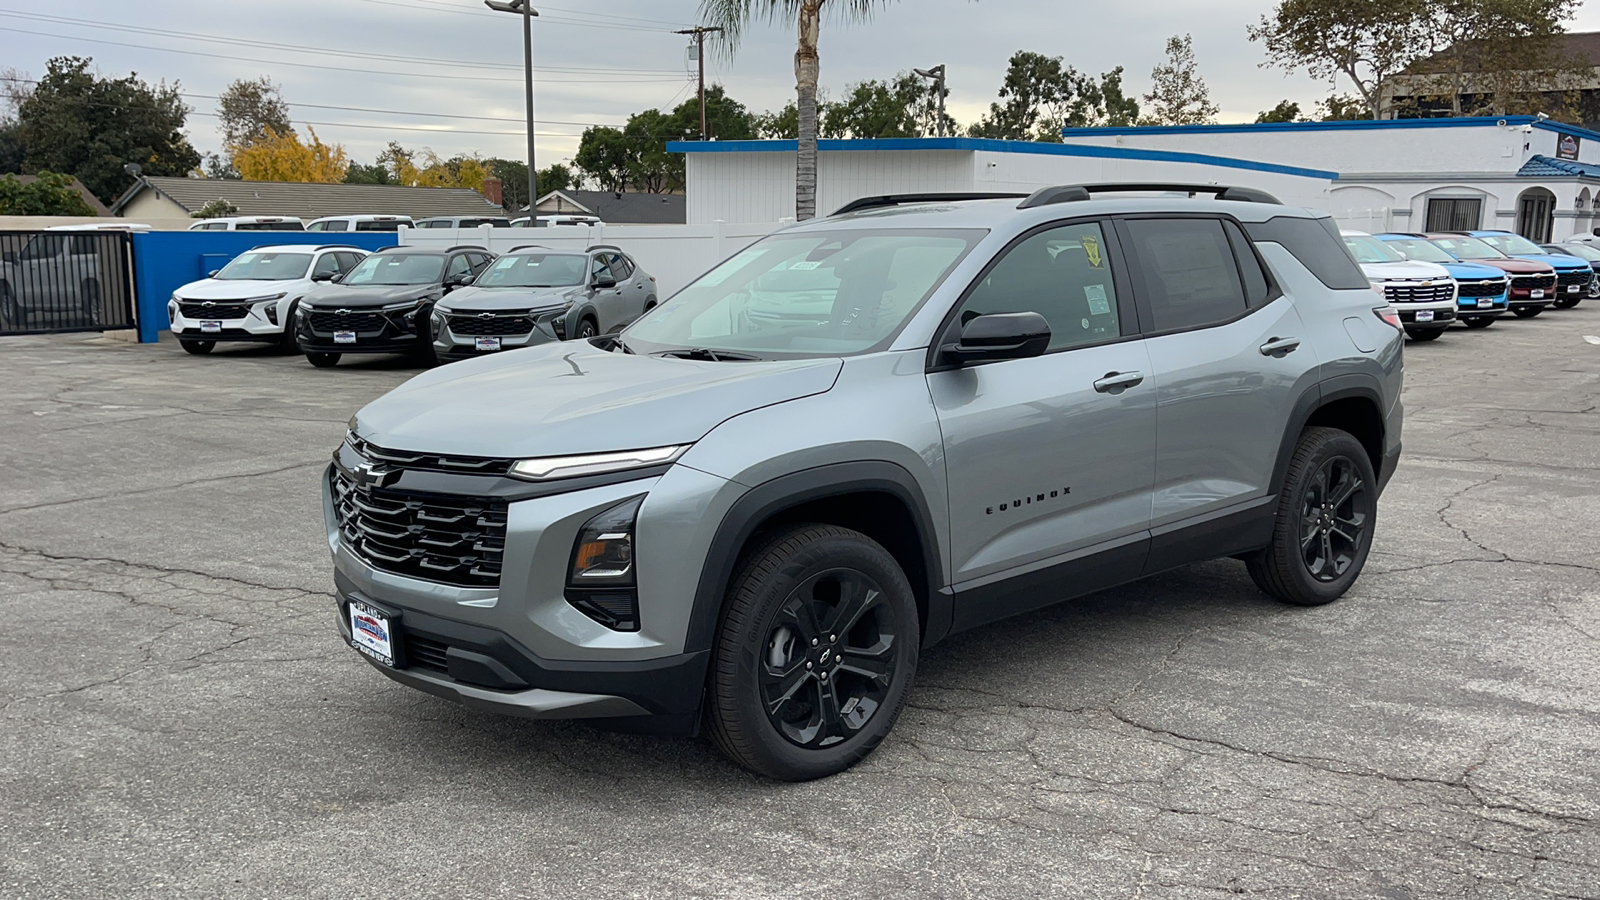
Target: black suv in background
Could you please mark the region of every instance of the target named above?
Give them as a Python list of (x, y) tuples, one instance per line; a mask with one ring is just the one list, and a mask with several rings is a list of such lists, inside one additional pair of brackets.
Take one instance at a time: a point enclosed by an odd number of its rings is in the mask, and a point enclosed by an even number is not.
[(414, 355), (428, 363), (435, 362), (429, 321), (434, 304), (448, 292), (470, 281), (490, 265), (495, 256), (479, 246), (459, 246), (441, 251), (398, 246), (382, 249), (370, 255), (344, 276), (308, 294), (300, 304), (295, 324), (298, 346), (314, 367), (334, 367), (345, 353), (397, 353)]

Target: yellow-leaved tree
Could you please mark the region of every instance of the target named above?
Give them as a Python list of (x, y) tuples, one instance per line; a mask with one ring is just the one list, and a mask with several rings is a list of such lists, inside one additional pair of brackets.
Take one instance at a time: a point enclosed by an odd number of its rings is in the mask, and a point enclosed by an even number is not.
[(230, 147), (235, 166), (243, 180), (313, 183), (341, 183), (349, 166), (349, 160), (343, 146), (324, 144), (309, 126), (310, 143), (303, 143), (292, 129), (280, 132), (268, 127), (262, 137), (248, 144)]
[(388, 168), (399, 184), (414, 187), (463, 187), (481, 191), (484, 180), (491, 175), (487, 161), (477, 155), (459, 155), (445, 160), (428, 148), (412, 151), (392, 142), (380, 158), (380, 162)]

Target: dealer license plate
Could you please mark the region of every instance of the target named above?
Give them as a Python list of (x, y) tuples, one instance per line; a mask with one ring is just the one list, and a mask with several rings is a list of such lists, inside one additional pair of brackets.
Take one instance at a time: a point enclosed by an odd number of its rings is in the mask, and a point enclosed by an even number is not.
[(356, 333), (353, 331), (334, 331), (334, 342), (338, 344), (352, 344), (356, 343)]
[(1476, 305), (1479, 308), (1492, 308), (1493, 304), (1493, 298), (1478, 298)]
[(477, 337), (475, 343), (476, 350), (480, 352), (487, 352), (498, 351), (502, 349), (501, 337)]
[(348, 604), (352, 637), (351, 642), (352, 647), (385, 666), (394, 666), (394, 645), (392, 627), (389, 617), (367, 604), (352, 600)]
[(1416, 322), (1431, 322), (1434, 318), (1434, 312), (1432, 311), (1425, 310), (1416, 312)]
[(1571, 294), (1580, 293), (1581, 285), (1569, 285), (1566, 289), (1567, 293)]
[(200, 324), (201, 331), (204, 333), (219, 333), (222, 329), (222, 321), (201, 321)]
[(1530, 294), (1531, 299), (1540, 299), (1544, 298), (1545, 294), (1545, 290), (1532, 290)]

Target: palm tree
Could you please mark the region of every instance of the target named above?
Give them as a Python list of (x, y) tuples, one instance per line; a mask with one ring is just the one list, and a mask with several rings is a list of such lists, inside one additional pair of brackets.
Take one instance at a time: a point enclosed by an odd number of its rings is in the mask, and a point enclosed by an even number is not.
[(821, 15), (825, 6), (847, 20), (864, 20), (894, 0), (700, 0), (700, 16), (706, 25), (722, 28), (721, 43), (724, 50), (731, 53), (737, 46), (744, 29), (753, 18), (763, 18), (774, 23), (796, 22), (798, 36), (795, 64), (797, 82), (798, 146), (796, 185), (796, 213), (799, 220), (811, 219), (816, 213), (817, 165), (817, 95), (819, 75), (818, 39)]

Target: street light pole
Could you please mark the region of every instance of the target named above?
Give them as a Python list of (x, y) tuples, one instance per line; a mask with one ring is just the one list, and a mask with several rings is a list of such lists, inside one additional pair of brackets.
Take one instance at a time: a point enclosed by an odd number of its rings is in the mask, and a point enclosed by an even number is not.
[(531, 0), (485, 0), (485, 5), (496, 12), (520, 13), (523, 20), (525, 76), (525, 99), (527, 128), (528, 190), (529, 225), (537, 223), (536, 203), (538, 199), (537, 188), (537, 172), (535, 158), (535, 131), (533, 61), (531, 19), (540, 14), (531, 7)]

